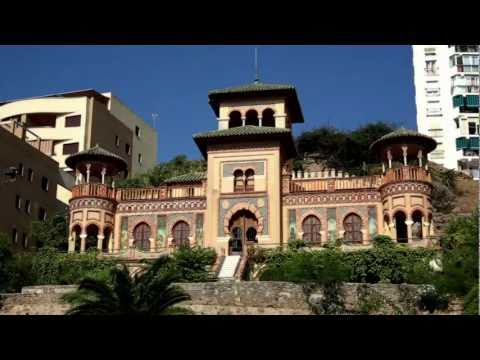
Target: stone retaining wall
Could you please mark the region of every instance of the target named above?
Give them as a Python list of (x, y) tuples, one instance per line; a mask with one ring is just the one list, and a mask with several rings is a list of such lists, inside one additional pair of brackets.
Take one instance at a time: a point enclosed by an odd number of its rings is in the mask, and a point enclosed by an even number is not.
[[(325, 313), (325, 303), (329, 303), (333, 295), (338, 297), (341, 314), (429, 314), (418, 308), (419, 291), (420, 287), (416, 285), (370, 284), (360, 284), (348, 283), (344, 284), (333, 292), (311, 284), (302, 285), (284, 282), (255, 282), (219, 281), (206, 283), (183, 283), (178, 285), (190, 294), (191, 300), (179, 305), (192, 309), (196, 314), (205, 315), (312, 315), (316, 313)], [(76, 290), (76, 285), (67, 286), (45, 286), (25, 287), (20, 294), (0, 294), (0, 315), (60, 315), (65, 313), (70, 307), (61, 300), (63, 294)], [(447, 309), (441, 312), (437, 311), (433, 314), (461, 314), (463, 310), (462, 303), (458, 301), (452, 301)]]

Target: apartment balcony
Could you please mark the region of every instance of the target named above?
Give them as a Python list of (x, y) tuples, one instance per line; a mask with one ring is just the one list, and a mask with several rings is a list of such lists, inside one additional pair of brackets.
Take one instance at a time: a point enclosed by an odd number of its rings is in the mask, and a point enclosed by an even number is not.
[(439, 74), (437, 70), (437, 69), (426, 68), (424, 69), (425, 71), (425, 75), (429, 77), (434, 77), (439, 76)]
[(478, 152), (479, 146), (479, 137), (477, 136), (466, 138), (468, 137), (461, 137), (456, 139), (456, 146), (457, 150), (467, 149), (471, 149), (475, 150), (475, 148)]
[(465, 95), (469, 94), (471, 95), (478, 94), (480, 91), (480, 85), (476, 84), (471, 84), (473, 85), (455, 85), (451, 87), (451, 93), (453, 96), (460, 95)]
[(456, 71), (460, 73), (465, 73), (478, 74), (479, 70), (479, 65), (456, 65)]
[(460, 53), (478, 53), (479, 51), (479, 46), (477, 45), (455, 45), (455, 52)]

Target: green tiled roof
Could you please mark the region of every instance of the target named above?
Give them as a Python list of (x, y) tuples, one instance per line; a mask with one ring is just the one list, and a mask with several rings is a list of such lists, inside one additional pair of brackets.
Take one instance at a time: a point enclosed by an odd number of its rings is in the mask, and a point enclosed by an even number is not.
[(236, 127), (227, 129), (210, 131), (194, 134), (193, 137), (195, 139), (207, 138), (222, 137), (237, 136), (258, 135), (281, 134), (287, 134), (291, 133), (291, 129), (282, 128), (266, 127), (262, 127), (247, 125), (248, 126)]
[(240, 93), (260, 91), (284, 90), (295, 90), (295, 86), (283, 84), (279, 84), (263, 83), (259, 82), (257, 83), (252, 83), (231, 87), (219, 89), (216, 89), (209, 91), (209, 95), (212, 94), (223, 94)]
[(89, 149), (78, 152), (67, 157), (65, 161), (66, 165), (75, 170), (75, 166), (79, 161), (91, 159), (92, 160), (101, 160), (117, 164), (117, 168), (122, 170), (127, 168), (127, 164), (125, 160), (120, 156), (101, 147), (98, 144), (93, 147)]
[(432, 151), (436, 146), (436, 141), (432, 138), (426, 135), (417, 132), (417, 131), (401, 127), (398, 129), (383, 136), (377, 140), (373, 142), (370, 146), (371, 151), (378, 147), (381, 144), (393, 143), (397, 140), (402, 141), (409, 141), (413, 143), (419, 142), (423, 144), (427, 149), (427, 151)]
[(207, 178), (205, 173), (187, 173), (189, 174), (185, 174), (173, 177), (166, 180), (165, 183), (180, 183), (195, 182), (199, 182)]

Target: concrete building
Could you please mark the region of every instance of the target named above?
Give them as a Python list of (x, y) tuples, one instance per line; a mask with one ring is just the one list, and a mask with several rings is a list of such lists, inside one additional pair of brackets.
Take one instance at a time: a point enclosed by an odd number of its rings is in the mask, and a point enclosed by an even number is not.
[(389, 235), (398, 242), (413, 246), (430, 246), (434, 237), (433, 214), (431, 202), (432, 185), (426, 157), (436, 146), (435, 139), (410, 130), (400, 129), (379, 139), (371, 145), (371, 151), (383, 164), (383, 175), (352, 177), (334, 169), (301, 173), (292, 172), (292, 161), (297, 155), (291, 127), (304, 121), (296, 90), (291, 85), (256, 83), (209, 92), (209, 102), (216, 116), (217, 129), (193, 135), (194, 140), (207, 162), (207, 173), (187, 174), (169, 179), (163, 186), (129, 189), (112, 187), (112, 183), (128, 165), (120, 156), (98, 146), (72, 155), (66, 159), (66, 165), (75, 170), (76, 180), (69, 206), (70, 216), (69, 251), (83, 251), (93, 246), (108, 256), (134, 258), (155, 257), (179, 246), (202, 246), (215, 248), (221, 261), (220, 277), (239, 277), (245, 267), (248, 249), (254, 246), (269, 248), (287, 245), (291, 241), (302, 239), (311, 246), (324, 246), (327, 242), (341, 239), (344, 246), (358, 248), (371, 246), (372, 239), (378, 234)]
[[(26, 128), (18, 122), (10, 122), (0, 124), (0, 168), (2, 172), (2, 177), (0, 185), (0, 197), (2, 206), (0, 208), (0, 233), (6, 234), (17, 247), (27, 248), (36, 245), (29, 242), (30, 224), (32, 220), (42, 220), (58, 212), (66, 210), (66, 205), (57, 200), (57, 185), (63, 181), (56, 161), (39, 151), (43, 141), (37, 137), (35, 141), (26, 141)], [(3, 171), (10, 167), (15, 167), (18, 171), (17, 178), (12, 182), (3, 176)]]
[(429, 159), (447, 168), (462, 171), (478, 179), (479, 175), (479, 91), (480, 87), (479, 76), (479, 45), (413, 45), (413, 55), (414, 77), (417, 113), (417, 126), (420, 133), (428, 135), (437, 140), (437, 149), (429, 155)]
[(111, 93), (102, 94), (92, 89), (78, 91), (61, 93), (31, 98), (0, 102), (0, 121), (19, 120), (30, 130), (42, 138), (45, 142), (41, 150), (58, 162), (61, 169), (71, 171), (65, 164), (65, 159), (71, 154), (91, 148), (97, 144), (122, 157), (127, 161), (127, 171), (134, 175), (145, 171), (157, 164), (156, 151), (157, 136), (155, 130)]
[(13, 120), (21, 122), (28, 130), (26, 141), (35, 142), (35, 136), (42, 138), (42, 145), (39, 150), (53, 159), (59, 164), (60, 169), (66, 171), (63, 175), (64, 183), (58, 186), (57, 197), (67, 205), (71, 195), (69, 184), (73, 185), (72, 170), (65, 164), (65, 160), (69, 155), (92, 148), (97, 144), (125, 159), (127, 164), (126, 173), (134, 175), (144, 172), (157, 164), (156, 150), (157, 146), (157, 136), (155, 130), (111, 93), (102, 94), (92, 89), (61, 93), (31, 98), (0, 102), (0, 122), (7, 123)]

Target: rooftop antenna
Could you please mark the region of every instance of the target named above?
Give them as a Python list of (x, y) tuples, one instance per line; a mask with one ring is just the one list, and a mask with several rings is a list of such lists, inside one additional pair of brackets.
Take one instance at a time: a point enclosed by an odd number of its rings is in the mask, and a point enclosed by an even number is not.
[(155, 131), (156, 129), (156, 118), (158, 117), (158, 113), (153, 113), (151, 114), (153, 122), (153, 127)]
[(258, 84), (259, 80), (259, 76), (258, 59), (258, 49), (259, 48), (255, 47), (255, 78), (254, 83), (257, 84)]

